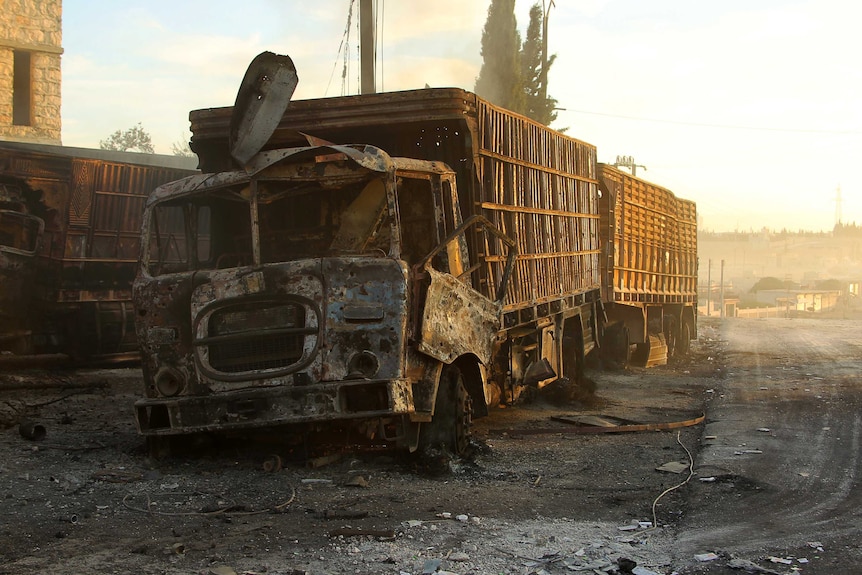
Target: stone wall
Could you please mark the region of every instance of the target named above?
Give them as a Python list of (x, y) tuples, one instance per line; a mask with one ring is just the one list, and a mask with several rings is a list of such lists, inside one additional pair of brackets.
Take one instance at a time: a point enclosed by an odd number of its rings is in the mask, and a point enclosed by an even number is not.
[[(0, 139), (29, 142), (61, 144), (61, 66), (62, 44), (62, 0), (3, 0), (0, 12)], [(13, 64), (15, 51), (25, 51), (31, 54), (31, 104), (30, 125), (13, 125)]]

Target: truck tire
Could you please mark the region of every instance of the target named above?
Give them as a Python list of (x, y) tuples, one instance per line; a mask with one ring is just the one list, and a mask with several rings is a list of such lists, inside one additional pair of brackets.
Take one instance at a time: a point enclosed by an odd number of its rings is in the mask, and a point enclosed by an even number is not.
[(606, 356), (608, 360), (614, 368), (624, 370), (631, 364), (632, 356), (632, 349), (629, 328), (623, 324), (615, 324), (613, 327), (607, 330), (606, 335), (605, 344), (607, 348)]
[(438, 450), (447, 451), (453, 455), (460, 456), (465, 454), (469, 445), (472, 420), (472, 402), (464, 384), (461, 372), (455, 365), (448, 365), (443, 367), (438, 388), (434, 414), (431, 422), (422, 424), (419, 433), (419, 450), (426, 453), (430, 450)]
[(679, 327), (676, 318), (670, 315), (664, 315), (663, 323), (665, 339), (667, 347), (667, 357), (668, 361), (672, 360), (677, 356), (680, 337)]
[(692, 331), (690, 322), (683, 320), (681, 326), (679, 336), (676, 345), (676, 356), (681, 357), (688, 354), (690, 350), (691, 334)]

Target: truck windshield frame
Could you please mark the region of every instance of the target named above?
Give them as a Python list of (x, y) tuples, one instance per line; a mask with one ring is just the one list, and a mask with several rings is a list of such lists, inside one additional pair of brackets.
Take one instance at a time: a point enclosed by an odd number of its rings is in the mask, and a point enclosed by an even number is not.
[(28, 256), (33, 256), (37, 252), (40, 238), (43, 232), (44, 226), (43, 220), (35, 216), (11, 210), (0, 210), (0, 251)]
[(202, 185), (190, 192), (167, 196), (148, 206), (144, 219), (145, 238), (142, 268), (151, 276), (248, 266), (257, 266), (314, 257), (364, 255), (374, 257), (399, 257), (400, 248), (394, 206), (394, 179), (383, 173), (346, 167), (344, 162), (334, 162), (337, 166), (326, 163), (319, 177), (309, 177), (308, 170), (300, 166), (276, 166), (253, 177), (235, 179), (228, 184)]

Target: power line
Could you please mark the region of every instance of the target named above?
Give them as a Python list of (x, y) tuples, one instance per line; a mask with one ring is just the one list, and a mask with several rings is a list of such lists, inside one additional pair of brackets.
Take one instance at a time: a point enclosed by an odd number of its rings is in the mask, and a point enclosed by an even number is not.
[(862, 131), (856, 130), (831, 130), (788, 128), (780, 128), (737, 125), (728, 125), (678, 121), (672, 120), (650, 118), (595, 112), (557, 107), (553, 109), (581, 114), (607, 117), (631, 120), (688, 126), (735, 130), (766, 131), (792, 133), (830, 134), (843, 135), (862, 135)]
[(349, 41), (351, 24), (354, 0), (349, 0), (347, 21), (343, 35), (340, 43), (338, 49), (333, 67), (324, 95), (328, 94), (329, 89), (336, 69), (339, 62), (339, 57), (342, 56), (342, 50), (344, 50), (344, 70), (342, 73), (342, 95), (344, 95), (344, 83), (346, 74), (347, 58), (347, 52), (349, 49)]

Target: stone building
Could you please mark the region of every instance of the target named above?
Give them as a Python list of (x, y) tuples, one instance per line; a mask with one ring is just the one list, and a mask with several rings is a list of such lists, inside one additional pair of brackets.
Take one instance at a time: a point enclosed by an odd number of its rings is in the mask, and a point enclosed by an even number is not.
[(0, 140), (54, 144), (61, 144), (61, 73), (62, 37), (62, 0), (2, 0), (0, 14)]

